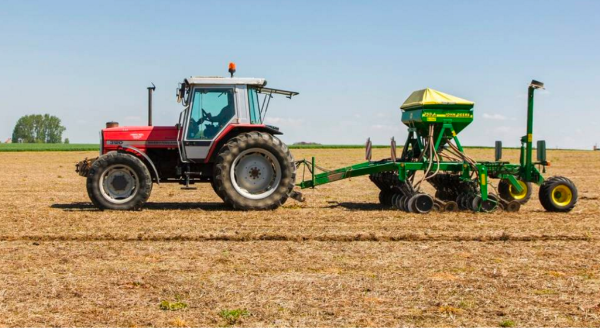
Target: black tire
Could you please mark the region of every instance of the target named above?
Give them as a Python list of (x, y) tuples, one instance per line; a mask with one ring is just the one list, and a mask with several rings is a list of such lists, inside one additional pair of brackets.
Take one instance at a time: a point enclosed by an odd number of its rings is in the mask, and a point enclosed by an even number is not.
[[(88, 175), (86, 185), (88, 194), (93, 204), (100, 209), (123, 210), (140, 210), (143, 206), (150, 196), (152, 189), (152, 177), (147, 167), (140, 159), (133, 155), (119, 152), (111, 152), (101, 156), (93, 163)], [(105, 175), (110, 175), (109, 170), (114, 170), (120, 170), (117, 168), (127, 168), (126, 171), (130, 172), (135, 186), (130, 195), (121, 199), (115, 198), (111, 198), (111, 193), (106, 190), (102, 182), (106, 179)], [(115, 183), (113, 177), (113, 189)], [(107, 182), (106, 184), (112, 184)]]
[(578, 197), (577, 189), (573, 182), (567, 178), (559, 176), (554, 176), (544, 181), (541, 186), (539, 192), (539, 198), (540, 202), (545, 209), (550, 212), (569, 212), (575, 207)]
[(221, 200), (229, 206), (231, 206), (231, 204), (227, 204), (223, 197), (218, 190), (214, 180), (213, 178), (210, 183), (213, 190)]
[[(261, 132), (251, 132), (241, 134), (233, 138), (220, 149), (215, 162), (214, 179), (215, 190), (225, 203), (232, 206), (236, 209), (243, 210), (262, 210), (275, 209), (284, 204), (292, 192), (295, 183), (296, 173), (296, 169), (293, 158), (286, 145), (277, 138), (269, 134)], [(245, 152), (253, 149), (257, 149), (261, 152), (268, 152), (278, 164), (280, 169), (280, 178), (273, 188), (271, 193), (263, 198), (257, 198), (255, 199), (244, 196), (234, 185), (235, 177), (232, 177), (232, 167), (237, 158)]]
[(518, 181), (526, 190), (524, 194), (518, 194), (514, 191), (511, 183), (507, 180), (502, 179), (504, 180), (500, 180), (498, 187), (498, 192), (501, 198), (507, 201), (516, 201), (522, 204), (524, 204), (530, 200), (532, 193), (532, 184), (529, 182), (525, 182), (518, 180)]

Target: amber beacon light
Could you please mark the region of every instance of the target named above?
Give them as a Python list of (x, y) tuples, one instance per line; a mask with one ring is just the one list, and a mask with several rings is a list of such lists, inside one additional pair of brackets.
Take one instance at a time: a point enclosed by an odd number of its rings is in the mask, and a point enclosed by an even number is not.
[(229, 63), (229, 68), (228, 70), (231, 76), (232, 77), (233, 77), (235, 72), (236, 72), (236, 64), (232, 62)]

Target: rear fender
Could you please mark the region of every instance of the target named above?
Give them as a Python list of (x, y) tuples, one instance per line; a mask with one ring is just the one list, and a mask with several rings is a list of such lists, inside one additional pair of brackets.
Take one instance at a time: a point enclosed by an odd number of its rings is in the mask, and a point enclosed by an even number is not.
[(272, 135), (282, 135), (283, 133), (279, 130), (273, 127), (266, 125), (231, 125), (224, 130), (217, 138), (210, 149), (204, 162), (207, 163), (214, 162), (214, 158), (218, 153), (222, 146), (226, 144), (229, 140), (243, 133), (251, 132), (255, 131), (268, 133)]

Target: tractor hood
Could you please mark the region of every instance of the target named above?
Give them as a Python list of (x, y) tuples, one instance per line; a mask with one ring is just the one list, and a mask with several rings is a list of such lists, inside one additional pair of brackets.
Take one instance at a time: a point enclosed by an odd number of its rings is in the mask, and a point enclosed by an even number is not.
[(132, 146), (143, 150), (149, 148), (177, 148), (177, 126), (122, 126), (124, 127), (107, 128), (102, 130), (102, 144), (104, 153), (125, 146)]

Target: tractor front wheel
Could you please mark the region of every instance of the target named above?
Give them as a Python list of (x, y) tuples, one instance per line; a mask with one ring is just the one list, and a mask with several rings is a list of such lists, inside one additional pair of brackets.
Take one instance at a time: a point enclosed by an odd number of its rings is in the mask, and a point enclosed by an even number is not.
[(293, 158), (287, 147), (277, 138), (269, 134), (261, 132), (251, 132), (242, 134), (232, 139), (222, 147), (215, 162), (214, 181), (215, 190), (225, 203), (241, 210), (259, 210), (274, 209), (284, 204), (292, 192), (295, 182), (296, 169)]
[(569, 212), (574, 208), (578, 198), (577, 188), (572, 181), (567, 178), (559, 176), (554, 176), (544, 181), (539, 190), (539, 198), (542, 205), (547, 211), (554, 212)]
[(140, 210), (149, 197), (152, 189), (152, 178), (146, 166), (140, 159), (133, 155), (119, 152), (110, 152), (100, 157), (93, 163), (91, 168), (87, 177), (87, 191), (90, 198), (94, 205), (102, 210), (106, 209), (119, 210)]

